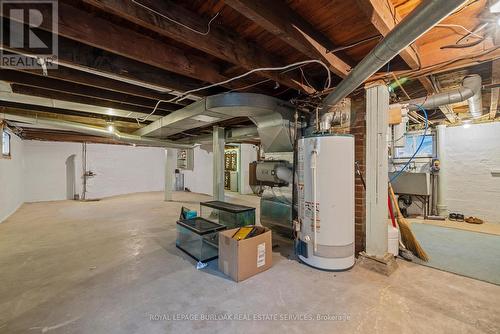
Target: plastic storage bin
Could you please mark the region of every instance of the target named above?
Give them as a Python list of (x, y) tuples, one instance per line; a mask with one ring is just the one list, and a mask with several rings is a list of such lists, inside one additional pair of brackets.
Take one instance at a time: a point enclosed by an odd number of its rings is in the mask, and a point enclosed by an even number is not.
[(205, 219), (225, 226), (229, 229), (250, 225), (255, 225), (255, 208), (246, 206), (228, 203), (221, 201), (200, 202), (200, 216)]
[(177, 223), (177, 235), (176, 246), (187, 254), (194, 258), (195, 260), (203, 262), (209, 261), (218, 257), (218, 232), (227, 228), (225, 226), (199, 217), (190, 219), (180, 220)]

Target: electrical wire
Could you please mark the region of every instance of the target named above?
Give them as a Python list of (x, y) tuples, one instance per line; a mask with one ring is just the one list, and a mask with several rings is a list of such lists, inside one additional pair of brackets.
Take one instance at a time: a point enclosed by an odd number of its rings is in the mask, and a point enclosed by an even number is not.
[(329, 89), (331, 84), (331, 75), (330, 71), (328, 67), (323, 61), (315, 60), (307, 60), (290, 64), (285, 66), (277, 67), (266, 67), (253, 69), (240, 75), (230, 78), (221, 82), (216, 83), (184, 92), (184, 93), (169, 100), (158, 100), (152, 112), (144, 117), (135, 119), (139, 122), (144, 122), (151, 116), (155, 113), (161, 103), (166, 102), (179, 102), (186, 98), (189, 94), (214, 87), (226, 84), (235, 80), (243, 78), (253, 73), (261, 71), (276, 71), (292, 69), (297, 66), (304, 65), (312, 63), (316, 63), (323, 66), (327, 72), (327, 80), (326, 78), (324, 89)]
[(455, 24), (438, 24), (434, 26), (437, 27), (447, 27), (454, 28), (452, 27), (460, 28), (467, 32), (469, 34), (467, 35), (472, 35), (477, 37), (479, 38), (483, 38), (483, 36), (479, 35), (472, 31), (461, 25)]
[(302, 77), (304, 80), (308, 85), (308, 86), (313, 87), (314, 87), (314, 86), (310, 84), (305, 75), (302, 68), (300, 66), (299, 69), (301, 73)]
[(369, 37), (361, 40), (344, 46), (340, 46), (326, 52), (329, 53), (333, 53), (344, 50), (349, 49), (368, 42), (374, 40), (379, 40), (383, 38), (383, 36), (381, 35), (374, 35), (376, 36)]
[(168, 20), (181, 26), (193, 32), (204, 36), (209, 34), (210, 32), (211, 24), (220, 13), (220, 11), (215, 14), (210, 20), (207, 25), (207, 28), (205, 32), (202, 32), (192, 28), (182, 23), (163, 14), (135, 0), (131, 0), (133, 3), (149, 11), (158, 15), (163, 18)]
[(391, 183), (399, 177), (402, 173), (409, 165), (413, 160), (422, 147), (426, 136), (427, 135), (428, 125), (428, 115), (426, 110), (420, 105), (414, 105), (416, 106), (424, 113), (425, 119), (425, 127), (424, 132), (422, 136), (422, 139), (419, 145), (414, 153), (402, 168), (395, 174), (390, 178), (389, 183)]

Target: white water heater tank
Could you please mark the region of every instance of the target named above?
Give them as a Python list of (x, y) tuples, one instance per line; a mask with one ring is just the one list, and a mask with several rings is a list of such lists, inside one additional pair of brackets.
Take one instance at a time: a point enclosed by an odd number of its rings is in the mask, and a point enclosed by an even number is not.
[(300, 228), (297, 248), (300, 260), (313, 267), (326, 270), (345, 270), (351, 268), (354, 264), (354, 169), (354, 137), (350, 135), (315, 135), (298, 140), (297, 165), (298, 195), (298, 205)]

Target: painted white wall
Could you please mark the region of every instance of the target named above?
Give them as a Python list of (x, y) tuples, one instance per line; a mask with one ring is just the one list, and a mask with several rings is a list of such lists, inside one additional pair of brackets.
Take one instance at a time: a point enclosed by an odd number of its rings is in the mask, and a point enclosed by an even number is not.
[(240, 149), (240, 194), (254, 194), (249, 184), (249, 164), (252, 162), (257, 160), (257, 146), (250, 144), (241, 144)]
[(72, 154), (76, 155), (75, 159), (76, 175), (76, 189), (77, 193), (81, 193), (81, 185), (82, 165), (81, 158), (82, 144), (78, 143), (60, 142), (28, 141), (24, 141), (25, 160), (24, 173), (25, 202), (61, 200), (67, 199), (66, 170), (66, 161)]
[(14, 134), (9, 131), (11, 135), (11, 159), (0, 159), (0, 222), (2, 222), (18, 209), (24, 202), (23, 172), (24, 158), (24, 148), (23, 141)]
[(448, 174), (447, 190), (448, 194), (447, 203), (449, 211), (462, 213), (467, 216), (476, 216), (492, 223), (500, 223), (500, 211), (498, 207), (500, 200), (500, 175), (492, 175), (493, 170), (500, 170), (500, 122), (494, 122), (483, 124), (476, 124), (466, 129), (462, 127), (446, 127), (446, 147), (447, 159), (446, 166)]
[[(119, 145), (93, 144), (87, 144), (87, 170), (93, 171), (97, 175), (88, 179), (86, 199), (99, 198), (136, 192), (157, 191), (162, 191), (164, 187), (164, 173), (165, 151), (161, 148), (138, 147)], [(76, 192), (81, 195), (82, 189), (82, 143), (25, 141), (25, 166), (24, 170), (25, 186), (25, 202), (60, 200), (67, 199), (66, 161), (71, 155), (75, 155), (76, 177)]]
[(194, 150), (194, 167), (192, 171), (184, 170), (182, 172), (184, 175), (184, 186), (188, 188), (193, 192), (201, 193), (205, 194), (212, 195), (213, 191), (213, 153), (206, 150), (202, 147), (196, 147)]
[(118, 145), (92, 144), (87, 144), (87, 169), (92, 171), (97, 175), (88, 180), (87, 187), (87, 198), (99, 198), (137, 192), (158, 191), (163, 191), (164, 187), (165, 167), (165, 150), (161, 148), (145, 147), (138, 147)]

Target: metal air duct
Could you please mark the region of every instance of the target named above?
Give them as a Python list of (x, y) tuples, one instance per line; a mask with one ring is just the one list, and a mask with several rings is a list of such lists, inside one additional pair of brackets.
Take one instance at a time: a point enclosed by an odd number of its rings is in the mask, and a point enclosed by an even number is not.
[(116, 130), (112, 131), (102, 128), (75, 122), (71, 122), (60, 120), (55, 120), (44, 118), (36, 118), (6, 114), (0, 114), (0, 119), (4, 119), (8, 121), (12, 121), (45, 126), (55, 129), (66, 130), (97, 136), (110, 138), (123, 143), (134, 144), (148, 146), (170, 148), (179, 148), (184, 149), (193, 148), (193, 145), (176, 143), (176, 142), (151, 138), (147, 138), (135, 135), (122, 133)]
[(346, 96), (351, 93), (367, 79), (419, 37), (455, 10), (461, 5), (467, 1), (464, 0), (431, 0), (424, 1), (410, 13), (395, 27), (385, 37), (348, 75), (323, 101), (323, 107), (333, 106)]
[(426, 109), (435, 109), (441, 106), (460, 102), (468, 100), (469, 109), (473, 118), (479, 118), (482, 114), (482, 101), (481, 96), (482, 80), (480, 76), (476, 74), (472, 75), (466, 76), (462, 82), (462, 86), (454, 90), (411, 100), (402, 102), (404, 104), (408, 104), (408, 109), (411, 111), (419, 110), (418, 105)]
[(170, 114), (138, 130), (135, 134), (142, 136), (166, 137), (183, 131), (216, 123), (235, 117), (247, 117), (256, 124), (258, 133), (265, 152), (293, 152), (293, 144), (290, 123), (295, 111), (295, 107), (289, 103), (267, 95), (248, 93), (224, 93), (205, 98)]

